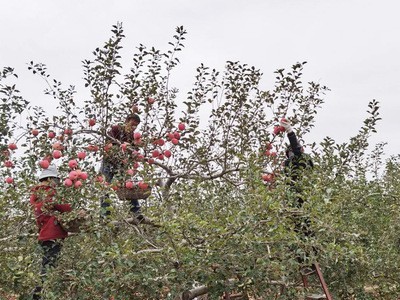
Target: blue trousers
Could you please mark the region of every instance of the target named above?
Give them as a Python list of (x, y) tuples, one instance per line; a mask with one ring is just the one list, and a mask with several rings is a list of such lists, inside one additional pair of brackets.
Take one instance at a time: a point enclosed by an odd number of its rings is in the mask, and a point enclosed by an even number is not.
[[(40, 241), (39, 244), (41, 247), (43, 255), (42, 257), (42, 261), (40, 273), (42, 285), (46, 279), (48, 269), (56, 266), (62, 246), (62, 240), (49, 240), (47, 241)], [(34, 291), (32, 297), (33, 300), (37, 300), (41, 299), (42, 286), (37, 286)]]

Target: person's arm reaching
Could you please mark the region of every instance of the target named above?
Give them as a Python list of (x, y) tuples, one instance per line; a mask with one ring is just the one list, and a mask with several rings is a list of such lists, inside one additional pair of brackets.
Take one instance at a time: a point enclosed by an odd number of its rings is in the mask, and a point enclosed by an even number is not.
[(302, 151), (302, 147), (299, 142), (293, 130), (289, 121), (285, 119), (283, 119), (280, 121), (280, 125), (284, 128), (287, 133), (287, 134), (291, 148), (295, 156), (296, 155), (301, 155)]

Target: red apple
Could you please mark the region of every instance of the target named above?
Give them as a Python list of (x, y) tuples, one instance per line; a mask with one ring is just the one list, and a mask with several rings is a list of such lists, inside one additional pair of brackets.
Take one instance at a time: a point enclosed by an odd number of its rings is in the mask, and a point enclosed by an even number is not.
[(74, 187), (77, 188), (81, 187), (82, 186), (82, 182), (79, 180), (78, 180), (74, 183)]
[(161, 138), (157, 140), (157, 143), (159, 146), (163, 146), (165, 143), (165, 141)]
[(59, 142), (55, 142), (52, 146), (53, 149), (56, 150), (62, 150), (64, 149), (63, 145)]
[(96, 145), (88, 145), (87, 148), (88, 151), (97, 152), (99, 149), (100, 148)]
[(151, 97), (150, 96), (147, 100), (147, 102), (151, 105), (155, 103), (155, 99)]
[(71, 130), (73, 129), (68, 128), (64, 129), (64, 134), (67, 135), (72, 135), (73, 131)]
[(71, 171), (68, 176), (68, 177), (70, 180), (74, 180), (78, 178), (78, 172), (76, 171)]
[(41, 168), (46, 169), (48, 168), (50, 164), (48, 160), (46, 159), (44, 159), (40, 161), (39, 164)]
[(140, 181), (138, 184), (138, 186), (139, 188), (144, 190), (147, 189), (148, 189), (149, 185), (143, 181)]
[(150, 164), (154, 164), (155, 162), (154, 158), (149, 158), (147, 162)]
[(73, 183), (71, 179), (68, 178), (64, 180), (64, 185), (68, 187), (72, 186)]
[(175, 138), (174, 138), (171, 140), (172, 144), (177, 145), (179, 142), (179, 140)]
[(104, 151), (107, 152), (111, 150), (113, 146), (113, 144), (111, 143), (109, 143), (104, 146)]
[(137, 140), (141, 138), (142, 136), (140, 132), (135, 132), (133, 136), (135, 140)]
[(133, 167), (134, 169), (138, 169), (140, 165), (138, 162), (135, 162), (133, 165)]
[(179, 140), (181, 135), (180, 134), (179, 132), (174, 132), (174, 138), (178, 140)]
[(173, 133), (168, 133), (167, 136), (168, 139), (171, 140), (176, 137), (174, 135)]
[(79, 178), (83, 180), (86, 180), (88, 177), (88, 173), (86, 172), (82, 172), (79, 174)]
[(16, 150), (17, 149), (17, 145), (14, 143), (10, 143), (8, 146), (9, 149), (12, 150)]
[(178, 129), (181, 131), (185, 130), (185, 124), (184, 123), (180, 123), (178, 126)]
[(159, 154), (159, 156), (157, 158), (160, 160), (164, 160), (164, 155), (163, 154)]
[(133, 174), (134, 176), (135, 172), (133, 169), (128, 169), (126, 172), (127, 174), (132, 176)]
[(49, 131), (48, 134), (48, 138), (52, 138), (50, 139), (55, 138), (56, 134), (54, 131)]
[(62, 152), (58, 150), (54, 150), (52, 154), (53, 158), (58, 159), (62, 156)]
[(86, 157), (86, 153), (82, 151), (77, 153), (77, 157), (81, 160), (82, 160)]
[(125, 187), (129, 189), (132, 189), (134, 187), (134, 183), (132, 181), (128, 181), (125, 183)]
[(5, 180), (6, 183), (11, 184), (15, 181), (14, 180), (12, 177), (7, 177)]
[(172, 154), (170, 150), (164, 150), (163, 152), (164, 156), (168, 158), (171, 157)]
[(285, 130), (282, 126), (276, 125), (275, 127), (274, 125), (273, 133), (274, 135), (278, 135), (280, 133), (285, 131)]
[(73, 159), (68, 162), (68, 166), (72, 169), (76, 168), (78, 166), (78, 162), (75, 160)]
[(39, 134), (39, 130), (35, 129), (34, 129), (31, 131), (32, 135), (37, 136)]
[(93, 127), (96, 123), (96, 119), (92, 119), (94, 118), (88, 120), (88, 122), (90, 127)]
[(12, 168), (13, 166), (13, 162), (9, 160), (4, 162), (4, 166), (8, 168)]
[(267, 143), (266, 146), (266, 150), (271, 150), (273, 147), (271, 143)]
[(272, 182), (274, 178), (274, 175), (270, 173), (266, 174), (264, 174), (262, 175), (262, 179), (267, 182)]
[(152, 153), (152, 157), (155, 158), (159, 156), (160, 154), (161, 153), (157, 150), (153, 150)]
[(96, 181), (102, 183), (100, 182), (104, 182), (104, 177), (101, 175), (100, 175), (96, 177)]

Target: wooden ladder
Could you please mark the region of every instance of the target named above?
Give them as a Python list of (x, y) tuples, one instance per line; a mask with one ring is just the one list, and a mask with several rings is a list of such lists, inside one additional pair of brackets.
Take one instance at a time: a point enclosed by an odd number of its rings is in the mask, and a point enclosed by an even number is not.
[(301, 271), (302, 281), (305, 289), (309, 288), (308, 276), (313, 275), (317, 275), (320, 284), (325, 295), (315, 294), (306, 295), (305, 300), (315, 300), (322, 299), (333, 300), (323, 276), (319, 264), (316, 262), (312, 264), (312, 270), (309, 272), (304, 273), (302, 272)]

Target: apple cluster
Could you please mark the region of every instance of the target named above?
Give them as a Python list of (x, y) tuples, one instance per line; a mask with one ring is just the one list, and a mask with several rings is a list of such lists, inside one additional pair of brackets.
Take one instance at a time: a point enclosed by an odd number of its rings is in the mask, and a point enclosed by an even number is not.
[[(14, 167), (14, 164), (10, 158), (11, 154), (10, 151), (12, 152), (19, 148), (17, 146), (15, 143), (11, 143), (8, 145), (8, 149), (4, 149), (2, 152), (2, 156), (5, 160), (3, 164), (4, 166), (5, 167), (10, 169)], [(14, 178), (10, 176), (9, 176), (5, 178), (5, 182), (8, 184), (12, 184), (14, 182)]]

